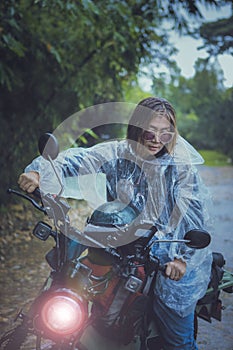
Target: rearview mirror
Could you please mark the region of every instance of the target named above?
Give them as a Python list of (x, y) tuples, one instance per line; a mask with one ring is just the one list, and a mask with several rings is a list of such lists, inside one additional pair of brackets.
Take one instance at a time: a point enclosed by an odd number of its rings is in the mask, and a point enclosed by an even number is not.
[(49, 133), (44, 133), (39, 139), (38, 144), (38, 148), (41, 155), (47, 160), (52, 159), (56, 159), (59, 153), (59, 146), (58, 142), (56, 138), (53, 134)]
[(198, 229), (194, 229), (187, 232), (184, 237), (185, 241), (186, 240), (190, 242), (186, 242), (186, 245), (191, 248), (200, 249), (202, 249), (206, 247), (210, 244), (211, 238), (210, 234), (206, 231)]

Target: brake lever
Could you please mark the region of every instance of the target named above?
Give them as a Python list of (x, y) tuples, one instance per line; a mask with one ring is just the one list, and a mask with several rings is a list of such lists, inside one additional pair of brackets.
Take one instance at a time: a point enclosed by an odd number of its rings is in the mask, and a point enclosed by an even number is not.
[(12, 194), (14, 194), (27, 200), (37, 209), (41, 211), (45, 214), (46, 214), (46, 209), (42, 206), (37, 203), (34, 199), (29, 196), (17, 191), (10, 188), (7, 191), (7, 193)]

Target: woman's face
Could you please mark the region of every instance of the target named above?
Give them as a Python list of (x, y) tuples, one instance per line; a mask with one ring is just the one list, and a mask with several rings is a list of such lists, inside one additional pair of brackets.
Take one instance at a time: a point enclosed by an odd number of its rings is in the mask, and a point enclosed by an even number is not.
[(142, 135), (141, 144), (143, 144), (144, 148), (144, 153), (148, 155), (155, 155), (162, 150), (163, 147), (168, 143), (167, 140), (171, 141), (171, 140), (175, 133), (171, 133), (171, 124), (166, 117), (154, 117), (150, 122), (148, 126)]

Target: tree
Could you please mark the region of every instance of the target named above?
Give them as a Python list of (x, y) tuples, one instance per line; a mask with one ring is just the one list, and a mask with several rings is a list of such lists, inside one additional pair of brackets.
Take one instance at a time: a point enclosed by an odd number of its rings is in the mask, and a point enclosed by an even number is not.
[(208, 51), (212, 55), (216, 55), (226, 53), (233, 54), (233, 16), (227, 19), (223, 19), (216, 22), (206, 24), (201, 27), (200, 32), (201, 37), (203, 37), (205, 45)]
[[(197, 5), (203, 1), (179, 0), (169, 2), (146, 0), (115, 1), (111, 0), (9, 0), (0, 2), (0, 84), (1, 92), (0, 113), (2, 122), (1, 135), (2, 159), (1, 157), (2, 187), (4, 192), (9, 183), (15, 183), (19, 173), (36, 153), (37, 138), (42, 132), (52, 130), (68, 116), (84, 107), (103, 102), (121, 100), (124, 83), (135, 78), (142, 64), (153, 62), (169, 64), (173, 49), (169, 43), (168, 32), (162, 25), (163, 21), (170, 21), (176, 30), (188, 31), (188, 13), (196, 16), (200, 15)], [(215, 4), (214, 0), (209, 0), (204, 3)], [(178, 13), (182, 10), (182, 16)]]
[(218, 119), (216, 120), (215, 137), (218, 141), (219, 146), (220, 150), (226, 154), (230, 157), (232, 164), (233, 162), (233, 140), (232, 136), (233, 124), (232, 112), (233, 106), (233, 88), (229, 88), (231, 89), (227, 89), (223, 96), (222, 104), (223, 105), (219, 106), (219, 110)]
[(202, 36), (204, 43), (203, 47), (206, 48), (210, 55), (216, 56), (224, 53), (233, 54), (233, 15), (231, 14), (228, 18), (224, 18), (214, 22), (204, 23), (199, 29), (198, 36)]
[(222, 103), (222, 98), (224, 91), (223, 82), (223, 73), (216, 61), (212, 62), (207, 59), (198, 59), (195, 64), (195, 74), (192, 80), (192, 99), (193, 109), (198, 117), (199, 121), (196, 130), (196, 141), (198, 138), (198, 144), (199, 148), (216, 149), (219, 141), (214, 138), (215, 130), (217, 126), (216, 124), (216, 120), (218, 117), (219, 107)]
[(217, 61), (212, 59), (198, 59), (195, 65), (195, 75), (191, 78), (185, 78), (179, 75), (175, 76), (169, 81), (167, 75), (160, 75), (155, 81), (152, 88), (153, 93), (157, 95), (165, 95), (174, 106), (177, 113), (178, 127), (180, 134), (193, 144), (197, 148), (211, 149), (221, 151), (233, 160), (233, 147), (232, 138), (233, 120), (232, 116), (233, 100), (233, 90), (224, 88), (223, 83), (223, 73)]

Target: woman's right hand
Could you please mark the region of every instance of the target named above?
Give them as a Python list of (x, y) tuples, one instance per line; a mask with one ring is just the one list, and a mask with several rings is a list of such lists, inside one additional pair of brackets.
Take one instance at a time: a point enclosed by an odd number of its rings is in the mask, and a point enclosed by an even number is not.
[(29, 171), (31, 172), (23, 173), (21, 174), (18, 180), (18, 185), (19, 183), (20, 188), (26, 192), (31, 193), (38, 187), (39, 187), (39, 181), (40, 177), (39, 173), (34, 171)]

